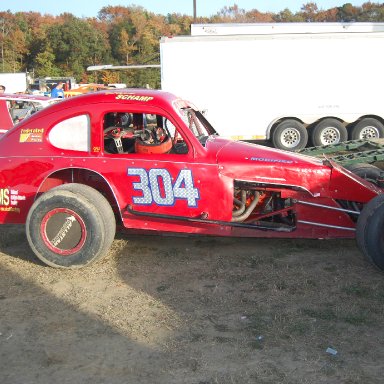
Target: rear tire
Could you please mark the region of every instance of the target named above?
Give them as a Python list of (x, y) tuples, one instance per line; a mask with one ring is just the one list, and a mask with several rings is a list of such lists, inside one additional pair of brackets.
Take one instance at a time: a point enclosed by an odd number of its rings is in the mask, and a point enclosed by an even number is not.
[(34, 203), (29, 212), (26, 223), (26, 232), (28, 241), (36, 256), (47, 265), (59, 268), (79, 268), (90, 264), (105, 255), (110, 247), (115, 235), (116, 225), (114, 214), (110, 205), (106, 198), (97, 191), (89, 186), (78, 184), (64, 184), (49, 191), (40, 196)]
[(380, 177), (381, 173), (381, 169), (371, 164), (367, 163), (357, 163), (359, 164), (354, 164), (344, 167), (347, 169), (358, 176), (376, 185), (378, 185), (378, 180)]
[(366, 140), (374, 138), (384, 138), (384, 126), (381, 122), (376, 119), (372, 118), (364, 118), (353, 127), (351, 133), (351, 140)]
[(368, 261), (376, 267), (383, 271), (384, 269), (384, 195), (378, 195), (365, 205), (358, 219), (356, 229), (356, 240), (359, 247)]
[(282, 122), (277, 125), (273, 132), (272, 139), (273, 147), (281, 149), (291, 151), (297, 151), (303, 149), (307, 145), (308, 141), (308, 133), (306, 129), (303, 124), (295, 120), (290, 119)]
[(313, 129), (311, 135), (312, 142), (314, 146), (319, 146), (335, 144), (348, 140), (348, 134), (347, 130), (343, 124), (339, 121), (331, 118), (327, 118), (318, 123)]

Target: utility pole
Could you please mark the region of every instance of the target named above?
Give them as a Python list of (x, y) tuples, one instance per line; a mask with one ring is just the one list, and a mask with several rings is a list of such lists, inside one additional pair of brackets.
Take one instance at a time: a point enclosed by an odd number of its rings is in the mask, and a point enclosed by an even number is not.
[(196, 23), (197, 14), (196, 9), (196, 0), (193, 0), (193, 15), (194, 23)]

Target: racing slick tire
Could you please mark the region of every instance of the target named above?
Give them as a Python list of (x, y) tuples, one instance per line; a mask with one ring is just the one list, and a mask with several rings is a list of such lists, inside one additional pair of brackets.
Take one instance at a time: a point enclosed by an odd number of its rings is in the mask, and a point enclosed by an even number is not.
[(352, 128), (351, 135), (351, 140), (368, 140), (374, 138), (384, 138), (384, 126), (381, 122), (376, 119), (372, 118), (365, 118), (360, 121)]
[(26, 222), (26, 234), (30, 246), (38, 258), (47, 265), (58, 268), (80, 268), (90, 264), (105, 255), (110, 247), (116, 233), (116, 220), (112, 209), (106, 198), (100, 193), (89, 186), (71, 183), (59, 186), (41, 195), (33, 204), (28, 214)]
[(344, 167), (347, 169), (358, 176), (376, 185), (378, 185), (378, 180), (380, 179), (381, 173), (381, 169), (371, 164), (367, 163), (356, 163), (358, 164), (354, 164)]
[(328, 118), (323, 120), (314, 126), (311, 135), (312, 144), (315, 146), (319, 146), (335, 144), (348, 140), (348, 134), (347, 130), (343, 124), (339, 121), (335, 119)]
[(273, 131), (272, 138), (273, 147), (277, 148), (290, 151), (297, 151), (303, 149), (307, 145), (308, 141), (308, 134), (307, 130), (303, 124), (298, 121), (291, 119), (279, 123)]
[(384, 199), (384, 195), (378, 195), (365, 205), (358, 219), (356, 229), (356, 239), (358, 246), (363, 253), (367, 260), (377, 268), (384, 272)]

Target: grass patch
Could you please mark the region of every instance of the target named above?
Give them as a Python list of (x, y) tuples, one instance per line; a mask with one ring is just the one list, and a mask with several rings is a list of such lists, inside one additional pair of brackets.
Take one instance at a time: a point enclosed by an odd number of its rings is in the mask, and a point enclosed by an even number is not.
[(343, 317), (344, 322), (356, 326), (360, 326), (369, 324), (371, 320), (370, 319), (370, 315), (365, 312), (359, 312), (355, 313), (352, 313), (347, 315)]
[(302, 314), (317, 320), (332, 321), (337, 319), (337, 315), (334, 309), (330, 307), (321, 307), (317, 308), (305, 308), (301, 310)]
[(362, 285), (363, 284), (353, 283), (355, 284), (348, 285), (344, 287), (343, 287), (342, 291), (348, 295), (363, 298), (374, 298), (376, 292), (371, 290), (373, 289)]

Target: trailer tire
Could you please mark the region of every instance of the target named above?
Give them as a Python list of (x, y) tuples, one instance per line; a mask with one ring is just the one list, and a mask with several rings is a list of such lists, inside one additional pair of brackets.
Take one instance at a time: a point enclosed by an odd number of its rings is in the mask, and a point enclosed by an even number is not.
[(378, 195), (365, 205), (358, 219), (356, 229), (356, 239), (358, 246), (363, 253), (367, 260), (377, 268), (384, 272), (384, 240), (383, 236), (384, 230), (384, 195)]
[(100, 193), (89, 186), (78, 184), (64, 184), (45, 193), (36, 200), (29, 211), (26, 222), (26, 234), (30, 246), (38, 258), (49, 266), (60, 268), (80, 268), (97, 260), (106, 254), (114, 238), (116, 229), (116, 220), (112, 209), (106, 198)]
[(292, 151), (297, 151), (303, 149), (307, 145), (308, 141), (308, 133), (304, 125), (298, 121), (291, 119), (282, 122), (277, 125), (273, 131), (272, 138), (272, 142), (274, 147), (285, 150)]
[(375, 138), (384, 138), (384, 126), (379, 120), (372, 118), (365, 118), (360, 121), (352, 128), (351, 135), (351, 140), (365, 140)]
[(339, 120), (331, 118), (328, 118), (321, 121), (313, 127), (311, 134), (311, 139), (314, 146), (319, 146), (335, 144), (348, 140), (348, 134), (347, 130), (343, 124)]
[(378, 181), (381, 175), (381, 169), (371, 164), (367, 163), (356, 163), (358, 164), (354, 164), (346, 166), (344, 167), (347, 169), (358, 176), (376, 185), (378, 185)]

